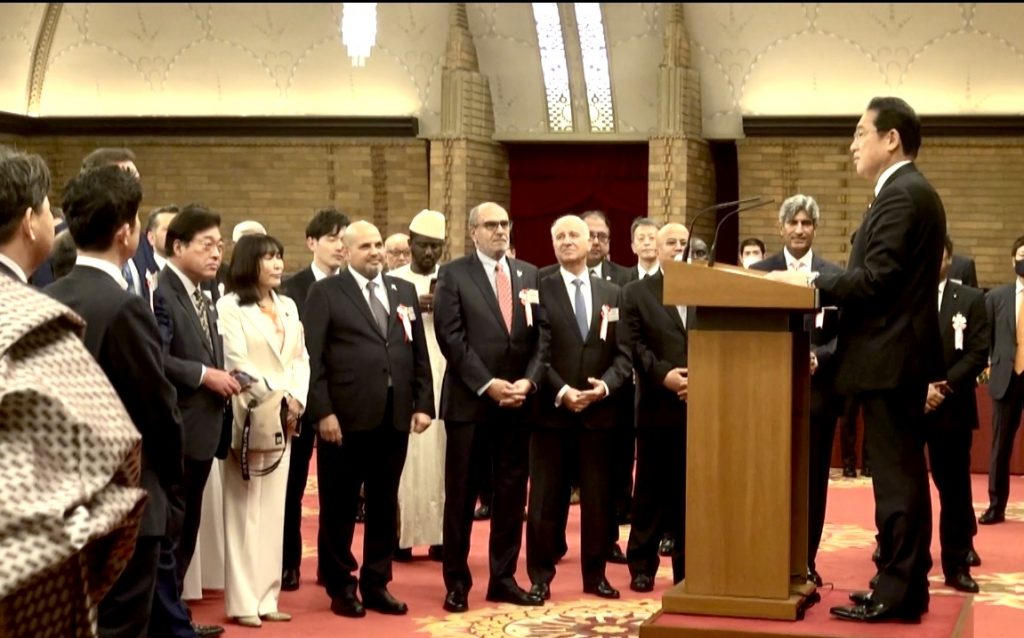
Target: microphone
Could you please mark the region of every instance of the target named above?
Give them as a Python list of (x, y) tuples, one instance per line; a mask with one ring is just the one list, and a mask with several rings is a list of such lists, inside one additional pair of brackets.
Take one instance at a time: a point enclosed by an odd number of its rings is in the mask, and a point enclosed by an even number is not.
[(770, 204), (774, 203), (774, 199), (757, 201), (746, 206), (740, 206), (735, 210), (728, 213), (720, 220), (716, 227), (709, 253), (709, 267), (713, 266), (715, 262), (715, 253), (718, 235), (722, 226), (727, 219), (742, 212)]
[[(688, 237), (692, 237), (693, 229), (697, 221), (705, 214), (712, 211), (716, 211), (736, 206), (740, 206), (751, 203), (761, 201), (763, 197), (757, 196), (750, 198), (717, 204), (699, 210), (687, 228), (688, 233)], [(682, 262), (687, 262), (690, 254), (690, 242), (688, 241), (682, 257)]]

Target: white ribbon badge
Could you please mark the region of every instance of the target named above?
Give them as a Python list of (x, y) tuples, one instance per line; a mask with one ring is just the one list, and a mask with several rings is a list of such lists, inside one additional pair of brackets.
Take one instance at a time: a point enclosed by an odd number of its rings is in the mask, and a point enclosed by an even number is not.
[(601, 311), (600, 338), (603, 342), (607, 340), (607, 336), (608, 324), (611, 322), (617, 322), (619, 319), (619, 308), (613, 308), (608, 304), (603, 305)]
[(537, 290), (524, 288), (520, 291), (519, 296), (521, 302), (524, 307), (527, 326), (532, 327), (533, 325), (533, 319), (532, 304), (539, 304), (539, 294)]
[(404, 305), (398, 305), (397, 311), (403, 327), (405, 342), (410, 343), (413, 339), (411, 321), (415, 320), (415, 316), (412, 308)]
[(967, 326), (966, 318), (963, 314), (958, 312), (953, 317), (952, 322), (952, 326), (955, 332), (954, 339), (954, 348), (957, 350), (963, 350), (964, 332)]

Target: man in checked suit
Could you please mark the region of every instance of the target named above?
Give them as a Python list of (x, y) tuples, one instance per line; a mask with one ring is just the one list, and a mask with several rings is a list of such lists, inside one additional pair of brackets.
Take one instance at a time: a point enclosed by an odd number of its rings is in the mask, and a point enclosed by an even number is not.
[(581, 560), (585, 592), (604, 598), (618, 598), (620, 593), (609, 584), (604, 573), (608, 555), (607, 532), (613, 520), (613, 501), (608, 467), (613, 457), (613, 428), (616, 423), (616, 403), (607, 400), (632, 374), (628, 356), (616, 338), (620, 287), (589, 275), (585, 262), (589, 231), (586, 223), (576, 216), (564, 216), (556, 221), (550, 230), (560, 269), (540, 281), (540, 353), (547, 369), (537, 395), (539, 415), (530, 442), (530, 488), (527, 537), (527, 567), (533, 586), (531, 592), (545, 599), (550, 597), (550, 582), (554, 576), (558, 549), (555, 545), (566, 533), (559, 525), (569, 483), (568, 467), (577, 467), (581, 498)]
[[(230, 439), (230, 428), (225, 426), (226, 399), (242, 391), (238, 381), (224, 369), (223, 341), (218, 331), (215, 307), (201, 286), (214, 278), (221, 261), (223, 247), (220, 231), (220, 216), (199, 205), (187, 205), (177, 214), (168, 227), (166, 241), (169, 257), (166, 267), (160, 273), (154, 297), (154, 309), (164, 342), (166, 375), (177, 389), (178, 401), (185, 433), (184, 439), (183, 518), (173, 561), (176, 565), (178, 594), (194, 552), (200, 523), (203, 493), (215, 456), (225, 459)], [(174, 609), (165, 602), (170, 593), (162, 574), (158, 578), (157, 602), (152, 628), (169, 626), (172, 621), (159, 618), (162, 610)], [(161, 570), (169, 562), (161, 557)], [(203, 629), (200, 635), (211, 635)]]
[(1024, 297), (1024, 236), (1016, 238), (1011, 251), (1011, 259), (1016, 276), (1014, 282), (995, 287), (986, 295), (986, 307), (991, 327), (991, 369), (989, 387), (992, 400), (992, 421), (993, 435), (990, 457), (989, 482), (989, 506), (977, 521), (985, 526), (1004, 522), (1009, 492), (1009, 467), (1015, 437), (1019, 428), (1024, 400), (1024, 313), (1021, 308)]
[[(366, 608), (394, 616), (407, 613), (407, 605), (393, 597), (386, 587), (392, 578), (392, 558), (397, 536), (398, 488), (405, 460), (410, 430), (418, 433), (428, 428), (435, 413), (430, 365), (415, 286), (403, 280), (382, 275), (384, 254), (382, 238), (376, 226), (360, 220), (345, 228), (343, 254), (349, 267), (336, 276), (323, 279), (311, 286), (305, 307), (306, 346), (311, 355), (311, 381), (307, 411), (319, 430), (318, 460), (321, 509), (319, 543), (321, 575), (330, 597), (332, 613), (349, 617), (364, 617)], [(351, 573), (358, 567), (351, 547), (360, 485), (365, 483), (366, 513), (362, 567), (358, 579)], [(363, 600), (356, 597), (357, 584)]]
[(536, 314), (540, 312), (537, 269), (533, 265), (506, 256), (511, 226), (507, 211), (496, 203), (483, 203), (470, 210), (468, 222), (476, 251), (440, 267), (435, 296), (435, 331), (441, 351), (447, 362), (440, 408), (447, 435), (446, 455), (443, 570), (447, 592), (443, 607), (452, 613), (468, 610), (467, 595), (473, 583), (467, 562), (477, 486), (469, 463), (481, 446), (478, 430), (490, 430), (489, 452), (493, 460), (494, 488), (490, 525), (488, 601), (540, 606), (544, 600), (521, 589), (514, 577), (521, 544), (528, 471), (529, 423), (532, 419), (532, 393), (540, 386), (543, 369), (537, 347), (539, 332)]
[(79, 250), (76, 267), (67, 275), (48, 287), (45, 292), (77, 312), (86, 321), (85, 344), (110, 380), (143, 438), (141, 484), (148, 494), (135, 550), (127, 567), (99, 607), (99, 636), (148, 637), (148, 628), (155, 589), (160, 543), (167, 535), (170, 512), (169, 493), (179, 485), (182, 477), (182, 425), (175, 390), (165, 376), (159, 331), (148, 301), (130, 291), (121, 274), (122, 265), (135, 253), (141, 230), (137, 210), (143, 194), (137, 178), (119, 168), (108, 166), (80, 173), (66, 186), (63, 204), (70, 232)]
[(972, 538), (977, 532), (971, 489), (970, 458), (972, 430), (978, 428), (976, 393), (976, 378), (987, 365), (990, 329), (982, 291), (955, 282), (948, 278), (953, 256), (953, 242), (947, 235), (940, 274), (938, 307), (940, 328), (947, 371), (944, 381), (929, 384), (925, 408), (927, 426), (927, 443), (931, 472), (939, 494), (941, 508), (939, 528), (941, 551), (941, 562), (946, 584), (963, 592), (977, 593), (980, 589), (969, 573)]
[[(819, 314), (806, 317), (805, 326), (811, 337), (811, 385), (809, 425), (810, 433), (810, 464), (808, 483), (808, 579), (820, 587), (823, 583), (816, 569), (816, 556), (824, 525), (829, 473), (835, 428), (842, 404), (835, 392), (834, 381), (836, 366), (833, 356), (836, 346), (837, 312), (822, 310)], [(812, 248), (820, 212), (817, 202), (811, 197), (799, 194), (786, 199), (780, 208), (779, 215), (780, 234), (785, 243), (783, 251), (751, 266), (754, 270), (840, 273), (842, 269), (813, 252)]]
[[(628, 284), (623, 291), (622, 316), (619, 337), (631, 354), (637, 378), (636, 424), (637, 438), (636, 480), (633, 497), (631, 530), (626, 553), (631, 578), (630, 589), (640, 592), (652, 591), (659, 562), (659, 543), (664, 533), (669, 533), (674, 541), (672, 552), (673, 581), (678, 582), (684, 578), (686, 464), (687, 333), (685, 307), (663, 305), (664, 274), (660, 269), (656, 274)], [(659, 261), (665, 263), (681, 257), (688, 241), (688, 231), (682, 224), (670, 223), (660, 228), (657, 235)]]
[[(309, 267), (298, 272), (283, 283), (282, 291), (295, 302), (300, 320), (304, 320), (305, 303), (309, 290), (313, 283), (337, 274), (344, 264), (343, 247), (343, 237), (350, 220), (347, 216), (331, 206), (317, 212), (306, 227), (306, 243), (314, 257)], [(308, 477), (309, 465), (314, 446), (316, 423), (310, 420), (306, 412), (299, 434), (292, 437), (285, 510), (282, 563), (282, 590), (293, 591), (300, 588), (300, 567), (302, 554), (301, 517), (302, 501)]]

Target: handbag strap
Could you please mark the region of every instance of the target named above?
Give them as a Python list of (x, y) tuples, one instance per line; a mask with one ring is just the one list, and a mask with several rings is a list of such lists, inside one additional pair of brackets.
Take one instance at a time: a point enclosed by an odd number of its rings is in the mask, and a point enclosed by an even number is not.
[(249, 468), (249, 442), (251, 431), (251, 417), (253, 409), (257, 406), (257, 401), (253, 398), (248, 404), (242, 431), (241, 442), (239, 453), (239, 459), (243, 480), (249, 481), (252, 476), (260, 477), (268, 475), (277, 469), (282, 461), (287, 448), (287, 445), (281, 449), (280, 455), (270, 466), (254, 472)]

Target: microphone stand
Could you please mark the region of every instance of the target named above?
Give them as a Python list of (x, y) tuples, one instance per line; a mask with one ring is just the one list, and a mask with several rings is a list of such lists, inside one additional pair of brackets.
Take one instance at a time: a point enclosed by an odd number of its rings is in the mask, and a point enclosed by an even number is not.
[(773, 203), (775, 200), (761, 200), (746, 206), (742, 206), (726, 214), (719, 222), (716, 227), (711, 246), (709, 250), (709, 258), (708, 267), (714, 266), (715, 261), (715, 253), (718, 235), (723, 224), (730, 218), (742, 212)]
[[(687, 228), (688, 234), (688, 238), (692, 236), (693, 229), (697, 221), (705, 214), (712, 211), (716, 211), (732, 207), (763, 201), (763, 197), (758, 196), (750, 198), (717, 204), (699, 210)], [(682, 262), (687, 262), (690, 254), (690, 243), (689, 238), (682, 257)]]

